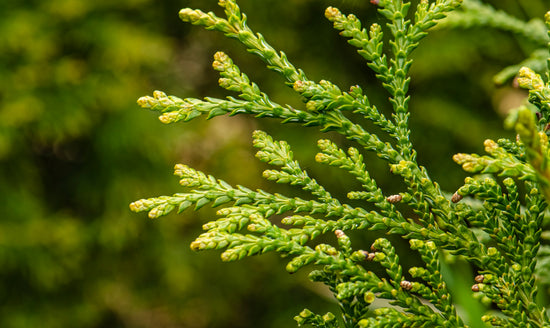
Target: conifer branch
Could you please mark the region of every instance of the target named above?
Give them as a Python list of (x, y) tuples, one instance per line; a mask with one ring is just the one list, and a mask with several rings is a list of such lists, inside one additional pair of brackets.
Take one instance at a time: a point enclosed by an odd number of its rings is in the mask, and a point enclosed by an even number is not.
[[(520, 70), (519, 84), (529, 90), (529, 104), (515, 111), (506, 122), (518, 132), (517, 140), (485, 140), (486, 155), (456, 153), (453, 159), (472, 176), (450, 197), (417, 161), (409, 126), (409, 94), (411, 54), (431, 29), (462, 2), (455, 0), (422, 0), (416, 5), (400, 0), (371, 0), (387, 24), (372, 24), (368, 31), (354, 14), (344, 15), (335, 7), (326, 8), (325, 16), (366, 61), (388, 94), (393, 113), (386, 117), (369, 99), (368, 91), (353, 85), (348, 92), (327, 80), (313, 82), (282, 53), (269, 44), (261, 34), (253, 32), (235, 0), (219, 0), (226, 18), (196, 9), (181, 9), (180, 19), (219, 32), (242, 43), (249, 52), (261, 58), (268, 68), (279, 73), (287, 86), (304, 98), (302, 109), (276, 103), (223, 52), (214, 54), (213, 68), (220, 73), (219, 86), (238, 95), (225, 98), (183, 99), (157, 91), (138, 100), (139, 106), (159, 112), (162, 123), (186, 122), (203, 115), (208, 119), (221, 115), (248, 114), (338, 133), (358, 145), (345, 150), (329, 139), (319, 140), (316, 162), (340, 169), (360, 182), (361, 189), (348, 191), (347, 198), (367, 203), (371, 211), (362, 206), (353, 206), (335, 197), (302, 167), (286, 141), (275, 140), (264, 131), (254, 131), (253, 138), (257, 158), (273, 167), (262, 172), (267, 180), (290, 185), (309, 193), (306, 197), (294, 197), (232, 185), (182, 164), (175, 165), (175, 173), (186, 192), (139, 200), (130, 205), (131, 210), (148, 212), (153, 219), (174, 211), (181, 212), (192, 207), (197, 210), (208, 204), (218, 208), (218, 218), (203, 225), (204, 232), (190, 245), (193, 250), (221, 250), (222, 261), (232, 261), (267, 252), (275, 252), (289, 258), (285, 269), (291, 273), (315, 265), (319, 268), (310, 272), (310, 279), (326, 284), (338, 302), (340, 313), (321, 315), (305, 310), (295, 317), (298, 324), (321, 327), (374, 327), (465, 327), (441, 271), (441, 252), (462, 256), (480, 272), (473, 280), (472, 291), (496, 305), (501, 311), (499, 316), (488, 314), (481, 319), (492, 326), (550, 327), (546, 311), (536, 299), (541, 268), (550, 268), (549, 252), (543, 243), (544, 217), (550, 195), (550, 180), (548, 134), (550, 119), (550, 87), (536, 72), (526, 68)], [(506, 29), (546, 44), (547, 36), (541, 37), (538, 23), (519, 23), (508, 15), (473, 0), (465, 0), (465, 11), (445, 21), (448, 27), (458, 22)], [(376, 239), (369, 251), (355, 247), (347, 233), (355, 230), (381, 230), (408, 240), (411, 249), (418, 252), (423, 264), (405, 270), (400, 262), (399, 251), (385, 238)], [(387, 195), (378, 184), (360, 151), (369, 151), (386, 161), (392, 173), (402, 179), (402, 192)], [(380, 133), (367, 130), (349, 112), (361, 115), (380, 128)], [(369, 310), (377, 299), (388, 299), (393, 306)], [(370, 270), (373, 265), (385, 269), (385, 276), (379, 277)], [(533, 60), (545, 57), (538, 52)], [(334, 233), (320, 241), (319, 236)]]

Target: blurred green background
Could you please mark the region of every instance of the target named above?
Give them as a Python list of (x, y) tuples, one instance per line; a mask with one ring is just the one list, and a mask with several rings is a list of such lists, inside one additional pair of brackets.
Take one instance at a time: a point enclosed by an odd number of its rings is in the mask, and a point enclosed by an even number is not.
[[(222, 263), (215, 252), (195, 254), (187, 246), (201, 230), (201, 224), (215, 215), (213, 210), (171, 216), (153, 221), (130, 212), (127, 205), (136, 199), (178, 192), (177, 179), (172, 176), (173, 164), (182, 162), (234, 184), (269, 190), (282, 190), (260, 179), (265, 166), (254, 159), (250, 133), (257, 128), (290, 142), (299, 161), (336, 195), (342, 196), (357, 184), (313, 163), (318, 132), (240, 116), (165, 126), (158, 121), (155, 114), (137, 108), (136, 99), (157, 89), (182, 97), (224, 96), (228, 94), (217, 87), (217, 74), (211, 68), (212, 54), (222, 49), (277, 102), (301, 106), (300, 101), (275, 73), (266, 70), (261, 62), (233, 40), (181, 22), (177, 14), (183, 6), (220, 12), (215, 0), (171, 1), (135, 0), (49, 0), (0, 1), (0, 194), (2, 214), (0, 221), (0, 327), (267, 327), (296, 326), (292, 318), (305, 307), (322, 312), (338, 310), (324, 289), (307, 281), (307, 271), (291, 276), (284, 271), (285, 260), (271, 254), (234, 263)], [(500, 70), (525, 58), (536, 47), (509, 34), (487, 29), (465, 30), (440, 30), (433, 33), (416, 52), (411, 88), (412, 136), (421, 161), (444, 188), (453, 192), (466, 176), (450, 157), (457, 152), (482, 152), (483, 139), (512, 135), (501, 127), (506, 111), (521, 102), (526, 94), (510, 85), (494, 86), (491, 78)], [(313, 80), (328, 79), (345, 88), (359, 83), (377, 105), (387, 106), (387, 94), (377, 85), (363, 61), (322, 16), (325, 8), (332, 4), (371, 23), (381, 18), (369, 1), (269, 0), (241, 0), (241, 8), (249, 15), (249, 25), (262, 34)], [(509, 10), (522, 19), (542, 17), (550, 3), (541, 1), (494, 0), (495, 7)], [(369, 168), (387, 193), (400, 191), (385, 164), (369, 156)], [(372, 236), (357, 236), (357, 247), (371, 244)]]

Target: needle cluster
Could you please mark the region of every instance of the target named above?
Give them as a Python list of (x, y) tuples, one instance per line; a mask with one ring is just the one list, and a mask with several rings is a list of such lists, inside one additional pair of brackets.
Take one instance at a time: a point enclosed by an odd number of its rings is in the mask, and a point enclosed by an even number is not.
[[(295, 317), (298, 324), (319, 327), (467, 327), (458, 311), (442, 274), (442, 254), (459, 255), (475, 267), (479, 274), (471, 277), (473, 292), (500, 310), (487, 313), (481, 320), (494, 327), (550, 327), (546, 310), (536, 299), (538, 281), (548, 279), (544, 272), (548, 251), (541, 243), (544, 216), (550, 194), (550, 177), (548, 135), (550, 116), (550, 84), (530, 68), (522, 68), (519, 74), (519, 85), (529, 90), (529, 102), (512, 114), (506, 123), (517, 131), (517, 140), (485, 140), (486, 155), (456, 154), (453, 159), (472, 175), (454, 194), (444, 192), (416, 160), (416, 152), (410, 139), (409, 116), (409, 70), (412, 64), (411, 54), (432, 27), (462, 4), (459, 0), (421, 0), (417, 5), (401, 0), (371, 1), (386, 22), (365, 28), (357, 17), (332, 7), (326, 9), (325, 16), (366, 62), (388, 94), (392, 115), (385, 115), (370, 101), (368, 93), (358, 86), (343, 89), (328, 81), (312, 81), (281, 52), (272, 47), (261, 34), (253, 32), (235, 0), (219, 0), (226, 17), (187, 8), (179, 12), (183, 21), (222, 33), (242, 43), (249, 52), (261, 58), (269, 69), (279, 73), (289, 87), (304, 99), (301, 108), (275, 103), (222, 51), (214, 55), (213, 68), (220, 73), (219, 86), (238, 95), (225, 98), (184, 99), (158, 91), (137, 101), (141, 107), (159, 112), (162, 123), (186, 122), (203, 115), (209, 119), (222, 115), (248, 114), (338, 133), (357, 144), (345, 150), (329, 139), (318, 140), (316, 162), (344, 171), (360, 182), (362, 190), (349, 190), (348, 199), (363, 201), (367, 206), (353, 206), (334, 197), (306, 171), (294, 157), (291, 147), (286, 141), (275, 140), (264, 131), (254, 131), (253, 142), (258, 160), (273, 166), (262, 174), (267, 180), (296, 187), (310, 194), (308, 198), (292, 197), (231, 184), (182, 164), (176, 164), (175, 174), (186, 191), (172, 195), (138, 200), (129, 206), (134, 212), (146, 211), (152, 219), (191, 208), (197, 210), (206, 205), (219, 208), (217, 220), (206, 223), (202, 234), (190, 245), (193, 250), (222, 250), (222, 261), (233, 261), (268, 252), (276, 252), (290, 259), (285, 269), (291, 273), (309, 267), (311, 280), (327, 284), (340, 306), (339, 313), (316, 314), (306, 309)], [(519, 26), (506, 15), (476, 1), (464, 0), (466, 7), (446, 24), (488, 24), (531, 35), (534, 40), (548, 42), (547, 32), (541, 33), (539, 22)], [(404, 270), (393, 244), (383, 237), (364, 248), (355, 248), (348, 234), (355, 230), (381, 230), (408, 240), (412, 251), (417, 251), (424, 265)], [(363, 157), (363, 152), (373, 152), (387, 163), (391, 172), (403, 180), (403, 191), (398, 194), (388, 194), (378, 186)], [(379, 132), (371, 132), (355, 119), (359, 116), (375, 124)], [(390, 300), (390, 307), (372, 307), (377, 299)], [(332, 243), (318, 241), (318, 236), (334, 234)], [(380, 277), (370, 270), (374, 265), (384, 269), (385, 275)]]

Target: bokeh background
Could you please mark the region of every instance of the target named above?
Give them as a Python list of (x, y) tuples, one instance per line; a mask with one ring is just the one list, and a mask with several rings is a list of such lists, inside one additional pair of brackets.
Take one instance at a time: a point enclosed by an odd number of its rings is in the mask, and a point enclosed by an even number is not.
[[(177, 14), (183, 6), (221, 12), (214, 0), (98, 0), (0, 1), (0, 309), (0, 327), (15, 328), (38, 327), (139, 327), (295, 327), (292, 317), (306, 307), (319, 312), (338, 310), (325, 290), (307, 280), (307, 271), (290, 276), (284, 270), (285, 260), (271, 254), (234, 263), (222, 263), (215, 252), (197, 254), (190, 251), (188, 244), (200, 233), (202, 224), (215, 215), (213, 210), (169, 216), (155, 221), (129, 211), (128, 204), (136, 199), (174, 193), (180, 189), (171, 171), (175, 163), (185, 163), (234, 184), (269, 190), (284, 190), (260, 179), (264, 165), (254, 159), (250, 132), (262, 128), (277, 138), (289, 141), (302, 165), (339, 197), (355, 186), (353, 181), (314, 163), (315, 141), (323, 135), (311, 130), (243, 117), (220, 118), (166, 126), (157, 121), (156, 114), (137, 108), (136, 99), (157, 89), (182, 97), (227, 96), (227, 92), (217, 87), (217, 74), (211, 68), (212, 54), (222, 49), (277, 102), (301, 106), (300, 100), (278, 77), (235, 41), (181, 22)], [(496, 86), (492, 77), (505, 67), (523, 60), (536, 46), (511, 34), (490, 29), (442, 29), (431, 34), (416, 52), (411, 88), (412, 136), (421, 161), (446, 190), (454, 191), (466, 176), (450, 157), (457, 152), (482, 152), (483, 139), (512, 135), (501, 127), (506, 111), (523, 101), (525, 93), (509, 84)], [(314, 80), (329, 79), (345, 89), (359, 83), (376, 104), (387, 108), (387, 96), (362, 60), (323, 16), (324, 9), (331, 4), (346, 12), (354, 12), (367, 23), (381, 18), (369, 1), (269, 0), (240, 0), (241, 8), (249, 15), (249, 24)], [(493, 0), (493, 4), (525, 20), (545, 15), (549, 1)], [(369, 157), (369, 168), (385, 191), (398, 192), (400, 188), (383, 163)], [(355, 242), (371, 245), (372, 235), (358, 236)]]

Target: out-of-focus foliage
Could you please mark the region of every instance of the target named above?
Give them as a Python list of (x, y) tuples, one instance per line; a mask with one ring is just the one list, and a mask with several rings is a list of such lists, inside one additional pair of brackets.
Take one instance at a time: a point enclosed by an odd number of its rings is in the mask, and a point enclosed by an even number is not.
[[(216, 254), (196, 256), (187, 247), (200, 227), (181, 217), (153, 222), (137, 218), (128, 211), (127, 204), (146, 194), (164, 193), (173, 180), (170, 163), (183, 162), (233, 182), (260, 187), (261, 169), (253, 158), (249, 134), (257, 125), (241, 117), (183, 126), (162, 126), (149, 114), (136, 108), (135, 99), (155, 88), (191, 96), (218, 95), (217, 77), (210, 67), (212, 55), (219, 48), (229, 53), (237, 64), (245, 63), (249, 74), (274, 97), (281, 95), (278, 76), (259, 68), (263, 65), (233, 42), (181, 22), (176, 14), (184, 6), (216, 9), (216, 0), (162, 1), (145, 0), (93, 1), (67, 0), (37, 1), (0, 1), (0, 201), (2, 212), (0, 220), (0, 327), (210, 327), (293, 326), (292, 316), (303, 307), (300, 298), (316, 299), (324, 291), (285, 276), (275, 257), (252, 259), (242, 263), (220, 265)], [(526, 95), (510, 86), (490, 87), (494, 74), (531, 54), (528, 42), (507, 33), (485, 30), (442, 30), (432, 34), (415, 55), (412, 90), (417, 100), (411, 104), (413, 137), (421, 160), (451, 190), (460, 184), (463, 175), (450, 158), (455, 152), (479, 152), (482, 139), (501, 135), (501, 121), (493, 110), (504, 111)], [(242, 9), (251, 15), (249, 23), (317, 80), (328, 79), (345, 88), (360, 81), (364, 88), (373, 87), (371, 71), (323, 17), (324, 9), (334, 1), (298, 0), (241, 0)], [(545, 14), (545, 1), (493, 1), (494, 5), (527, 20)], [(276, 137), (282, 136), (304, 152), (296, 156), (313, 160), (315, 135), (310, 137), (267, 125), (262, 127)], [(369, 23), (377, 17), (368, 1), (344, 0), (337, 6), (357, 13)], [(328, 183), (336, 194), (347, 189), (337, 181)], [(321, 298), (318, 307), (330, 308), (332, 304)], [(281, 96), (280, 103), (300, 101)]]

